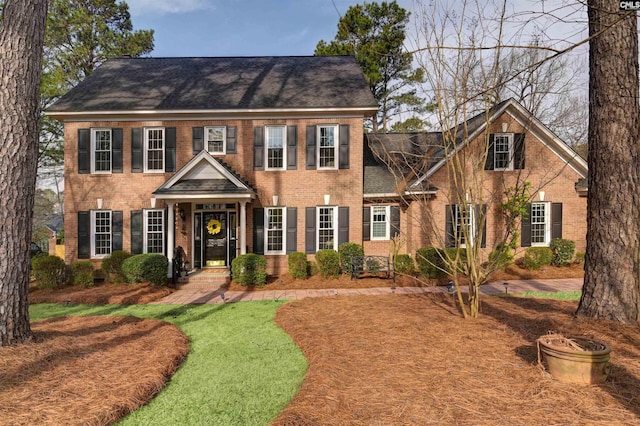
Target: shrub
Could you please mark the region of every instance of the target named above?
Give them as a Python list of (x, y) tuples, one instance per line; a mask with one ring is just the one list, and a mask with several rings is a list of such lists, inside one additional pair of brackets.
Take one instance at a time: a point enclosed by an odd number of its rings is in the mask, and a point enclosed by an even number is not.
[[(459, 252), (459, 255), (457, 267), (458, 272), (464, 272), (464, 268), (467, 262), (467, 253), (466, 248), (446, 248), (445, 251), (450, 259), (455, 259), (457, 252)], [(445, 268), (448, 273), (452, 273), (451, 268), (445, 264)]]
[(167, 281), (168, 260), (164, 255), (158, 254), (139, 254), (127, 258), (122, 264), (122, 270), (128, 283), (137, 283), (149, 281), (154, 285), (165, 285)]
[(85, 287), (92, 287), (94, 284), (94, 267), (91, 261), (85, 260), (73, 262), (71, 266), (73, 281), (73, 285), (81, 285)]
[(407, 254), (397, 254), (394, 259), (394, 265), (396, 272), (403, 274), (413, 274), (415, 267), (413, 259)]
[(497, 269), (501, 269), (506, 267), (513, 263), (514, 259), (514, 251), (508, 244), (502, 243), (497, 245), (495, 249), (489, 254), (489, 262), (494, 265)]
[(586, 253), (584, 252), (576, 252), (574, 262), (580, 264), (585, 262)]
[(573, 258), (575, 250), (575, 242), (571, 240), (559, 238), (553, 238), (550, 243), (550, 248), (552, 252), (552, 256), (551, 264), (555, 266), (564, 266), (569, 264)]
[(338, 252), (339, 256), (341, 269), (343, 273), (351, 274), (352, 270), (351, 257), (354, 256), (364, 256), (364, 250), (362, 245), (356, 243), (346, 242), (341, 244), (338, 248)]
[(250, 253), (236, 257), (232, 262), (232, 272), (233, 280), (238, 283), (243, 285), (260, 286), (264, 286), (267, 281), (267, 274), (266, 270), (267, 264), (265, 256)]
[(416, 264), (421, 275), (426, 278), (440, 278), (446, 275), (446, 271), (445, 264), (443, 260), (444, 253), (439, 249), (432, 247), (422, 247), (416, 251)]
[(523, 263), (523, 266), (527, 269), (532, 270), (536, 270), (540, 269), (542, 265), (550, 265), (553, 255), (551, 249), (548, 247), (529, 247), (525, 252)]
[(31, 259), (32, 272), (40, 287), (45, 288), (56, 288), (63, 283), (65, 274), (65, 263), (60, 257), (46, 254), (40, 254)]
[(325, 278), (331, 277), (335, 278), (339, 276), (340, 272), (340, 257), (338, 253), (334, 250), (328, 249), (324, 249), (318, 251), (315, 256), (316, 261), (319, 271), (320, 275)]
[(102, 262), (102, 268), (110, 282), (119, 283), (126, 282), (126, 278), (123, 272), (122, 267), (123, 262), (130, 257), (131, 257), (131, 253), (123, 250), (118, 250), (113, 252), (112, 252), (110, 256), (106, 258)]
[(308, 276), (308, 263), (306, 254), (301, 252), (295, 252), (288, 255), (288, 266), (290, 275), (294, 278), (299, 279), (306, 279)]

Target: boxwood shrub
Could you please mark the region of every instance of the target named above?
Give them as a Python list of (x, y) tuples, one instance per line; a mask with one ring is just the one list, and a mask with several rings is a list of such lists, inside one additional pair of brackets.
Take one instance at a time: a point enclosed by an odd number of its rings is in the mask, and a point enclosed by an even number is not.
[(167, 282), (168, 260), (164, 255), (158, 254), (138, 254), (127, 258), (122, 264), (122, 270), (126, 278), (127, 282), (131, 283), (150, 282), (154, 285), (165, 285)]
[(340, 261), (340, 265), (342, 272), (347, 274), (351, 274), (352, 270), (351, 259), (352, 256), (364, 256), (364, 250), (362, 245), (355, 243), (350, 242), (346, 242), (341, 244), (338, 248), (338, 252)]
[(265, 257), (257, 254), (250, 253), (237, 256), (232, 262), (232, 275), (233, 281), (243, 285), (252, 286), (263, 286), (266, 284), (268, 275), (266, 271), (267, 263)]
[(290, 275), (294, 278), (299, 279), (306, 279), (308, 276), (308, 262), (306, 254), (301, 252), (296, 252), (288, 254), (288, 267)]
[(81, 261), (77, 261), (72, 263), (71, 267), (73, 280), (73, 285), (81, 285), (85, 287), (92, 287), (94, 284), (94, 267), (92, 262), (87, 260), (83, 260)]
[(540, 269), (544, 265), (548, 265), (552, 262), (553, 254), (549, 247), (529, 247), (525, 252), (523, 262), (524, 268), (532, 270), (536, 270)]
[(339, 254), (335, 250), (327, 249), (322, 249), (317, 252), (315, 256), (316, 261), (319, 271), (320, 275), (325, 278), (333, 277), (334, 278), (338, 277), (340, 273), (340, 258)]
[(570, 264), (574, 256), (575, 250), (575, 242), (571, 240), (559, 238), (551, 239), (550, 248), (552, 252), (552, 259), (551, 264), (555, 266), (564, 266)]
[(397, 254), (394, 259), (394, 263), (395, 271), (402, 274), (412, 274), (415, 269), (415, 265), (413, 259), (407, 254)]
[(439, 249), (427, 246), (421, 248), (416, 251), (416, 262), (420, 275), (426, 278), (440, 278), (446, 275), (446, 268), (443, 259), (444, 253)]
[(107, 276), (109, 282), (117, 283), (121, 283), (126, 282), (126, 277), (122, 269), (122, 265), (125, 260), (131, 257), (131, 253), (124, 250), (118, 250), (112, 252), (110, 256), (106, 258), (102, 261), (102, 269)]
[(489, 255), (489, 263), (494, 264), (497, 269), (501, 269), (506, 267), (510, 265), (514, 262), (514, 251), (508, 244), (502, 243), (497, 245), (493, 251)]
[(40, 288), (56, 288), (64, 282), (65, 272), (65, 262), (59, 257), (54, 255), (43, 254), (35, 256), (31, 260), (32, 272)]

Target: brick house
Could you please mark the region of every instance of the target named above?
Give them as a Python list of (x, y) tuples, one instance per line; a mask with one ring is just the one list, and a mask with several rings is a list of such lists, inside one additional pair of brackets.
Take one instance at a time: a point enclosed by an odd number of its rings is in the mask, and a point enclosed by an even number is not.
[[(437, 142), (423, 146), (420, 155), (431, 159), (425, 169), (398, 184), (375, 147), (435, 140), (433, 134), (363, 136), (364, 120), (377, 111), (377, 105), (353, 57), (240, 57), (232, 58), (130, 58), (109, 60), (47, 110), (48, 115), (64, 122), (65, 154), (65, 262), (89, 258), (97, 265), (113, 251), (123, 249), (135, 253), (162, 253), (171, 259), (175, 247), (181, 246), (193, 268), (228, 267), (237, 255), (252, 252), (266, 255), (270, 274), (287, 272), (287, 254), (298, 250), (311, 254), (322, 248), (336, 248), (344, 241), (363, 243), (367, 254), (388, 254), (391, 237), (398, 234), (407, 241), (403, 251), (410, 253), (433, 240), (417, 223), (423, 204), (410, 201), (405, 194), (418, 193), (428, 196), (428, 209), (441, 216), (443, 228), (430, 230), (445, 235), (456, 219), (448, 216), (446, 159), (438, 156)], [(517, 103), (508, 100), (494, 108), (490, 129), (495, 146), (501, 145), (509, 158), (525, 148), (529, 177), (543, 179), (542, 165), (553, 168), (554, 179), (543, 187), (548, 196), (532, 206), (532, 218), (544, 217), (543, 227), (552, 227), (554, 204), (562, 203), (563, 237), (577, 240), (578, 250), (584, 249), (586, 229), (586, 200), (574, 184), (586, 175), (586, 163)], [(480, 124), (461, 145), (470, 150), (488, 129)], [(495, 177), (513, 174), (513, 160), (509, 160), (490, 171)], [(498, 225), (488, 218), (486, 225), (489, 245)], [(495, 158), (506, 154), (494, 147)]]

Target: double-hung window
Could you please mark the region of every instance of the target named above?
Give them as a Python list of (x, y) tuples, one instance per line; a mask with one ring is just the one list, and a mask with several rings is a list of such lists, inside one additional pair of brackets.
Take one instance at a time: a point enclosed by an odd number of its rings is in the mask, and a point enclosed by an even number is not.
[(144, 137), (144, 142), (145, 168), (145, 172), (164, 172), (165, 129), (163, 128), (153, 127), (155, 128), (145, 128)]
[(284, 226), (286, 222), (285, 211), (285, 207), (265, 207), (266, 243), (266, 247), (265, 254), (284, 254), (286, 245), (285, 242), (285, 228)]
[(318, 169), (338, 169), (338, 125), (321, 125), (317, 127), (318, 153)]
[(371, 240), (388, 240), (390, 233), (390, 206), (372, 206), (371, 211)]
[(541, 202), (531, 203), (531, 212), (530, 216), (531, 228), (531, 245), (533, 246), (537, 245), (542, 246), (548, 245), (550, 241), (550, 212), (549, 203)]
[(317, 208), (317, 245), (316, 243), (317, 250), (328, 249), (337, 250), (338, 233), (337, 220), (337, 206), (330, 207), (322, 206)]
[(207, 151), (211, 154), (225, 154), (226, 150), (226, 127), (222, 126), (214, 126), (212, 127), (205, 127), (204, 131), (205, 135), (205, 144)]
[(455, 238), (460, 247), (466, 246), (467, 242), (472, 243), (475, 229), (475, 216), (473, 206), (469, 205), (465, 206), (459, 204), (455, 206)]
[(285, 126), (265, 126), (266, 140), (266, 155), (267, 159), (266, 170), (282, 170), (286, 168), (286, 148), (285, 150), (286, 142), (286, 130)]
[(91, 213), (91, 225), (92, 229), (91, 248), (91, 258), (103, 258), (108, 256), (111, 254), (112, 246), (112, 214), (111, 210), (93, 210)]
[(164, 254), (164, 210), (160, 209), (150, 209), (148, 210), (144, 210), (144, 234), (143, 247), (144, 253), (155, 253)]
[(91, 162), (91, 173), (111, 173), (112, 169), (112, 133), (111, 129), (91, 129), (91, 153), (92, 157)]
[(514, 134), (495, 134), (494, 139), (494, 170), (513, 170), (513, 142)]

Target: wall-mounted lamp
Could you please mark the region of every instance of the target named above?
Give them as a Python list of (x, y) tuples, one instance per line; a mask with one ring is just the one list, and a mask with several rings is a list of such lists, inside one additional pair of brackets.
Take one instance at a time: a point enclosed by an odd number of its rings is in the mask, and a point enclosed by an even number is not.
[(508, 131), (509, 123), (505, 122), (502, 122), (501, 124), (502, 128), (502, 132), (505, 133)]
[(185, 213), (182, 207), (178, 207), (178, 212), (181, 219), (182, 220), (184, 221), (186, 217)]
[(156, 208), (156, 199), (154, 198), (150, 198), (150, 202), (151, 206), (152, 209)]
[(278, 195), (273, 195), (272, 198), (273, 206), (277, 206), (278, 204), (279, 199)]
[(99, 198), (95, 201), (97, 201), (97, 207), (98, 209), (102, 209), (103, 205), (103, 199), (101, 198)]
[(324, 197), (324, 203), (325, 205), (329, 205), (330, 203), (330, 194), (325, 194)]
[(544, 201), (545, 196), (545, 192), (543, 191), (539, 191), (539, 197), (540, 201)]

